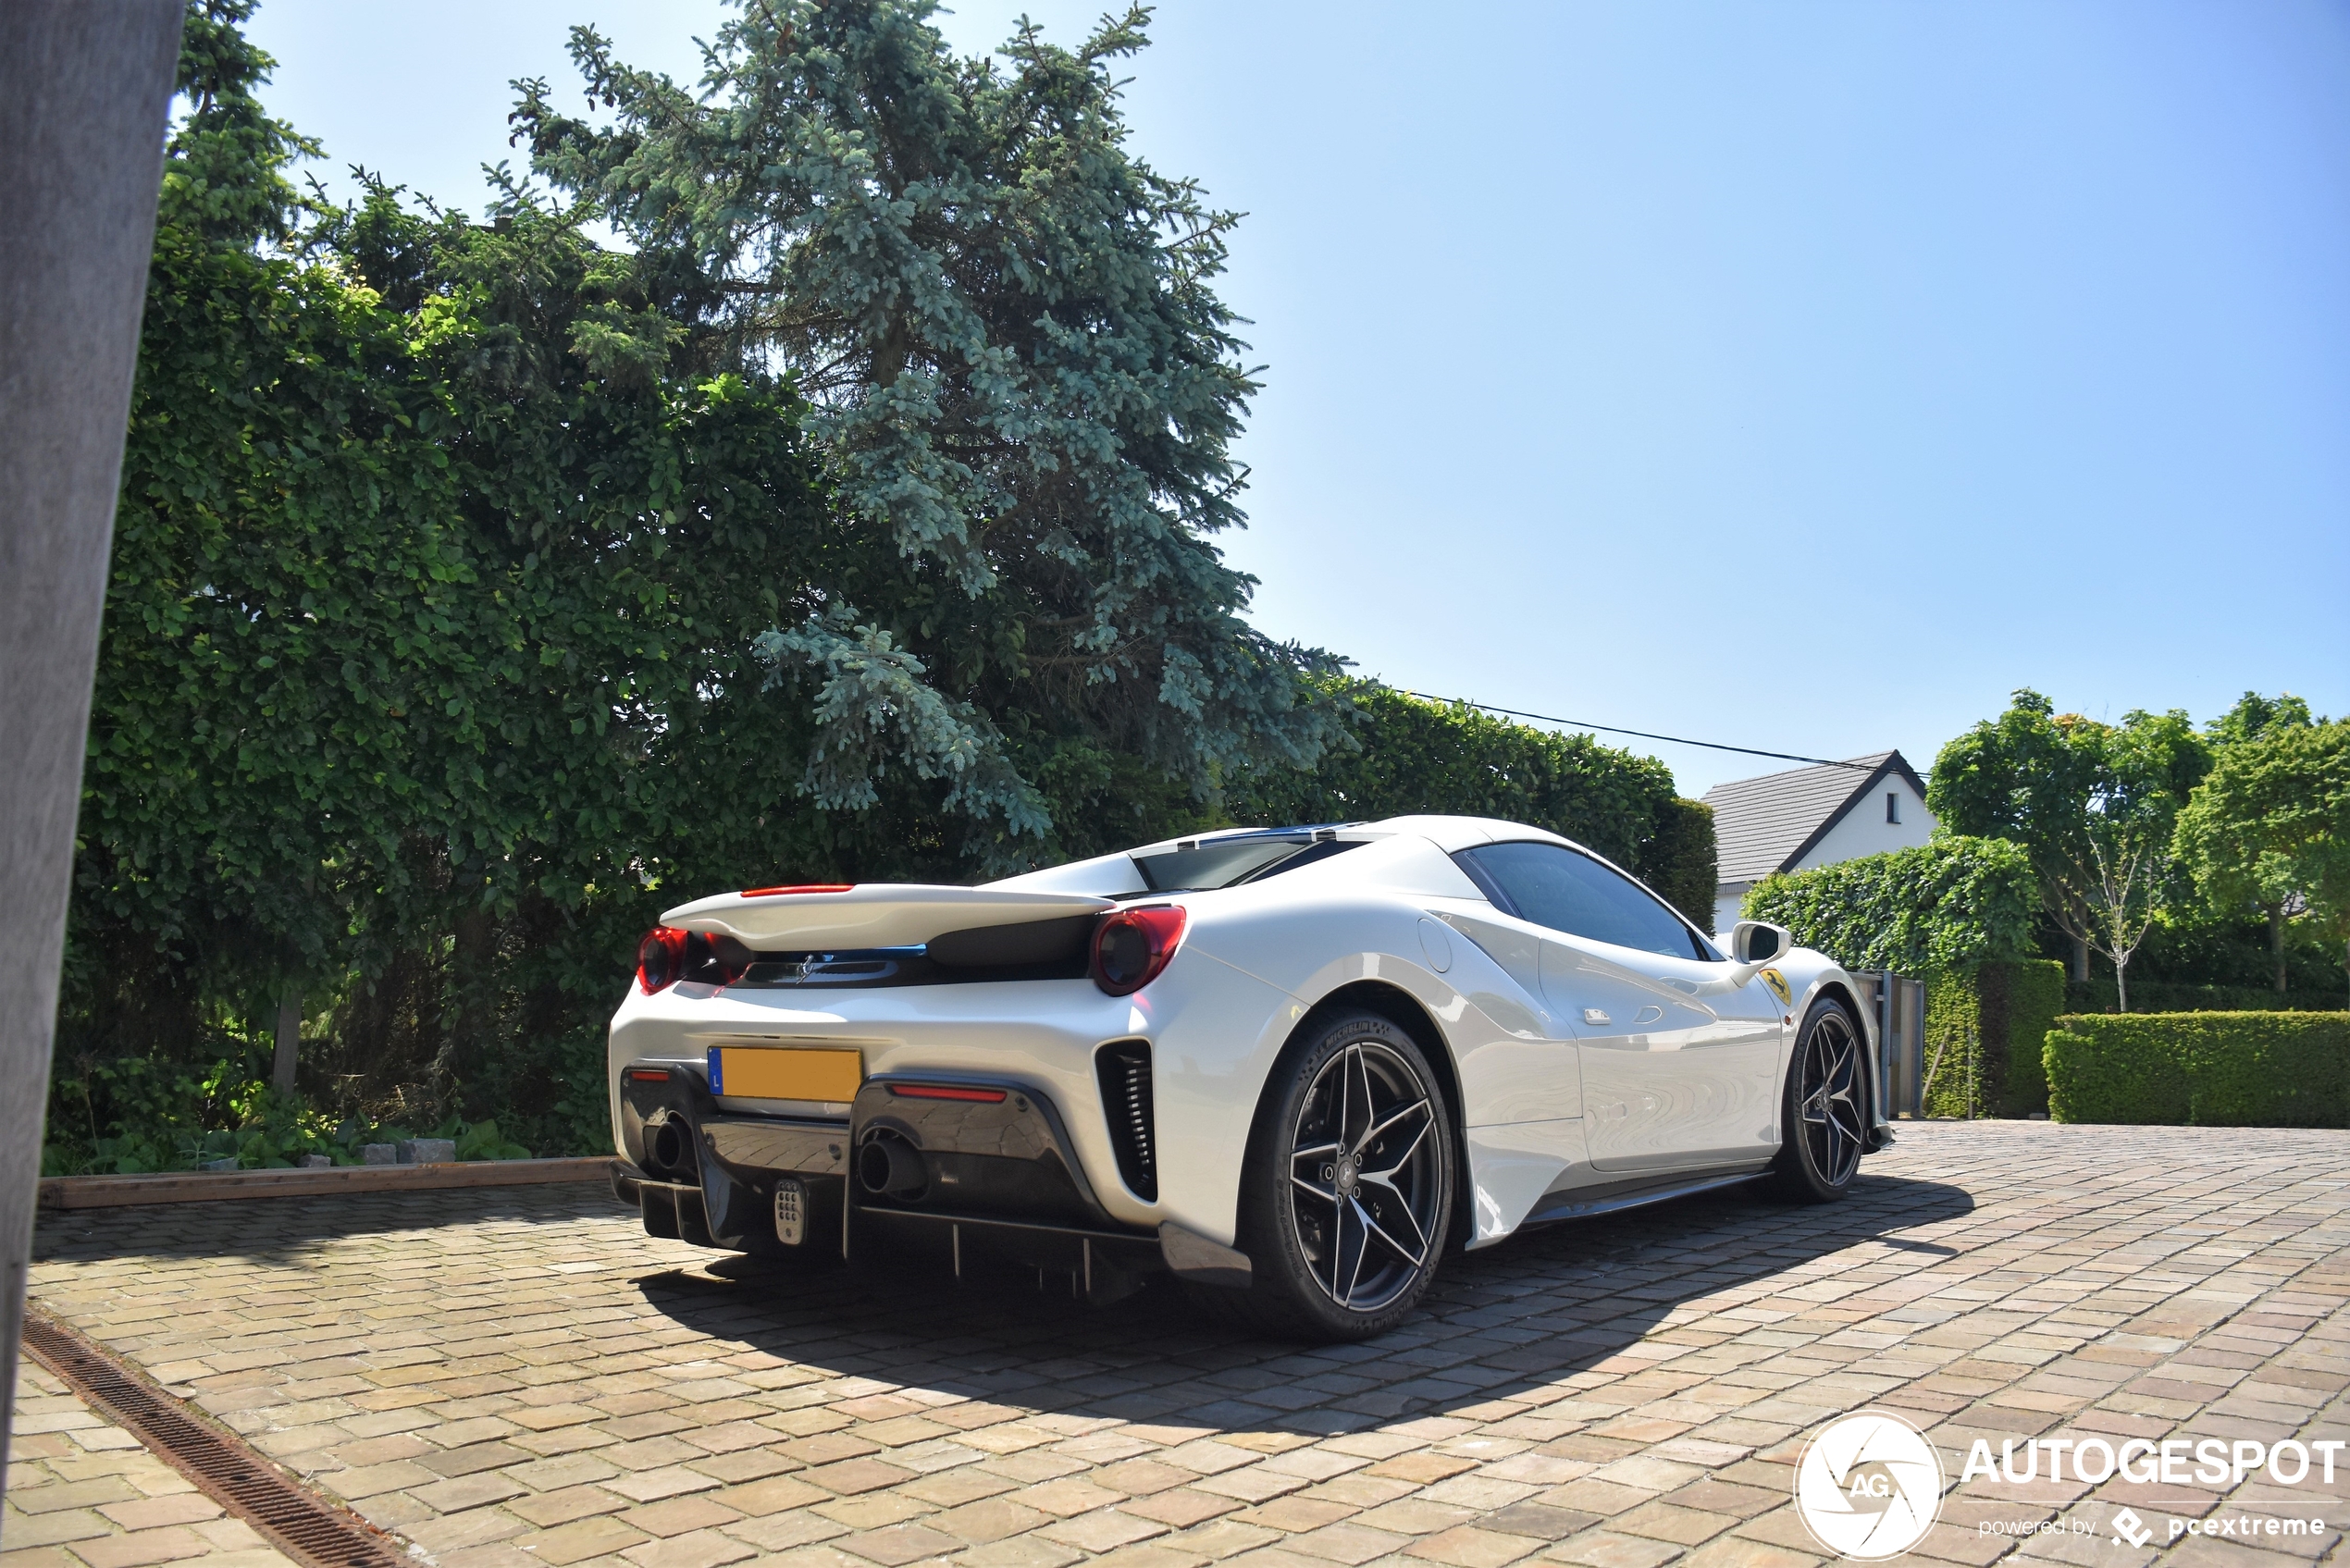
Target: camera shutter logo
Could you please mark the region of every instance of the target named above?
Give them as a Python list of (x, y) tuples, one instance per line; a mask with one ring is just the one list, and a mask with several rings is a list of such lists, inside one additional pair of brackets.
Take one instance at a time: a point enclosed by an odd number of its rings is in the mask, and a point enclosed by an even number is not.
[(1919, 1429), (1898, 1414), (1865, 1409), (1833, 1421), (1806, 1443), (1796, 1466), (1795, 1495), (1798, 1515), (1815, 1539), (1836, 1556), (1864, 1562), (1884, 1561), (1908, 1550), (1921, 1541), (1938, 1515), (1945, 1476), (1938, 1454)]

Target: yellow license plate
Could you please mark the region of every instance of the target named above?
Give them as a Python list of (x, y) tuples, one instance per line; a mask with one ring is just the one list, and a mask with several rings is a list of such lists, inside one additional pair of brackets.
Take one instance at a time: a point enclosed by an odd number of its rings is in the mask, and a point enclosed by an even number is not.
[(756, 1047), (711, 1047), (708, 1054), (709, 1076), (713, 1095), (835, 1103), (853, 1101), (862, 1082), (861, 1053), (853, 1049), (799, 1049)]

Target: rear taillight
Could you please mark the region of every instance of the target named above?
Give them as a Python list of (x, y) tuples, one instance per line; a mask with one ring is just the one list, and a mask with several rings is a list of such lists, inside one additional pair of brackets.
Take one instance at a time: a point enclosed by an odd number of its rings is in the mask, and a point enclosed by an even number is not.
[(658, 926), (640, 941), (637, 955), (637, 982), (647, 994), (656, 993), (685, 980), (724, 986), (740, 978), (755, 956), (736, 938)]
[(1092, 947), (1091, 975), (1098, 988), (1109, 995), (1126, 995), (1144, 988), (1166, 968), (1180, 945), (1186, 926), (1187, 913), (1181, 906), (1164, 905), (1122, 909), (1105, 918), (1095, 931)]
[(647, 994), (656, 993), (674, 983), (685, 972), (686, 952), (691, 932), (659, 925), (641, 939), (637, 952), (637, 977), (639, 984)]
[(855, 884), (803, 884), (799, 885), (773, 886), (742, 890), (738, 895), (745, 897), (757, 897), (782, 895), (833, 894), (852, 891)]

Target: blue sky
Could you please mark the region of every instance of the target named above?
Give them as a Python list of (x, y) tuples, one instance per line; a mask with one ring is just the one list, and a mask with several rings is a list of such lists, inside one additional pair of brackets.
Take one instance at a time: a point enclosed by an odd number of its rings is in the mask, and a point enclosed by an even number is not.
[[(1246, 442), (1252, 526), (1225, 548), (1262, 580), (1255, 618), (1270, 633), (1331, 648), (1396, 685), (1577, 719), (1817, 756), (1900, 747), (1917, 763), (2023, 684), (2093, 716), (2177, 706), (2208, 719), (2246, 688), (2302, 693), (2325, 713), (2350, 710), (2350, 8), (2304, 0), (1742, 4), (1665, 1), (1456, 7), (1175, 1), (1160, 8), (1128, 94), (1138, 153), (1244, 213), (1225, 289), (1266, 371)], [(326, 142), (332, 171), (354, 161), (454, 204), (480, 204), (479, 163), (502, 157), (510, 77), (570, 80), (565, 28), (592, 20), (635, 62), (688, 75), (723, 11), (709, 4), (267, 0), (253, 31), (281, 61), (272, 105)], [(1056, 40), (1075, 41), (1099, 5), (965, 5), (942, 22), (959, 48), (986, 49), (1027, 9)], [(1645, 741), (1690, 792), (1783, 764)]]

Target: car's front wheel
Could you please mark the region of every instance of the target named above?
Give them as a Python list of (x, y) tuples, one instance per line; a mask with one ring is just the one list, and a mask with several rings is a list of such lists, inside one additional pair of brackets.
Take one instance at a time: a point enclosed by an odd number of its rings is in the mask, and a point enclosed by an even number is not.
[(1806, 1015), (1786, 1080), (1781, 1117), (1786, 1138), (1775, 1167), (1782, 1192), (1801, 1202), (1828, 1202), (1841, 1197), (1853, 1180), (1871, 1132), (1871, 1088), (1861, 1046), (1861, 1034), (1851, 1016), (1839, 1003), (1823, 998)]
[(1434, 1275), (1445, 1242), (1455, 1177), (1450, 1117), (1436, 1073), (1410, 1035), (1386, 1017), (1350, 1010), (1317, 1020), (1286, 1051), (1271, 1078), (1251, 1143), (1240, 1203), (1241, 1239), (1255, 1275), (1249, 1290), (1230, 1303), (1260, 1328), (1320, 1340), (1360, 1340), (1387, 1330), (1412, 1310)]

